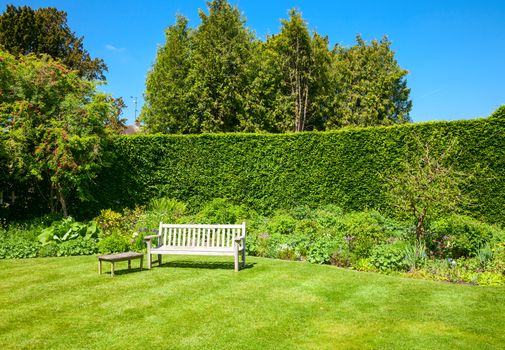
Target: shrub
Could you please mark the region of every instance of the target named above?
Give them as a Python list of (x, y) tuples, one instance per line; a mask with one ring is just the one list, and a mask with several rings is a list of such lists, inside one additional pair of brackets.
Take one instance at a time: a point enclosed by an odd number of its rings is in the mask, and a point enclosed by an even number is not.
[(432, 251), (444, 257), (458, 258), (463, 257), (475, 256), (481, 247), (487, 243), (492, 241), (494, 237), (498, 237), (502, 234), (500, 229), (494, 226), (487, 224), (466, 216), (456, 215), (445, 218), (439, 219), (431, 225), (431, 231), (428, 237), (428, 245)]
[(130, 250), (130, 242), (129, 238), (125, 236), (118, 233), (114, 233), (109, 236), (104, 238), (97, 244), (99, 252), (103, 254), (125, 252)]
[(337, 226), (342, 220), (344, 214), (342, 209), (337, 206), (332, 204), (328, 204), (316, 209), (314, 212), (313, 216), (317, 223), (323, 227), (328, 228)]
[(23, 239), (11, 238), (13, 239), (1, 240), (0, 243), (0, 259), (13, 259), (30, 258), (37, 257), (39, 251), (40, 243)]
[[(267, 216), (278, 209), (287, 209), (300, 206), (320, 207), (331, 203), (348, 211), (372, 208), (390, 213), (384, 190), (384, 178), (401, 172), (400, 165), (419, 150), (413, 135), (417, 135), (422, 140), (429, 139), (436, 135), (449, 141), (459, 139), (458, 156), (448, 162), (459, 171), (470, 173), (482, 168), (495, 175), (491, 182), (490, 176), (482, 176), (480, 171), (462, 191), (476, 200), (474, 205), (461, 208), (472, 216), (494, 223), (505, 224), (505, 212), (501, 209), (505, 197), (504, 178), (505, 157), (501, 157), (505, 144), (504, 134), (505, 126), (502, 120), (479, 119), (468, 121), (417, 123), (388, 127), (348, 128), (330, 132), (271, 135), (258, 134), (144, 135), (133, 137), (116, 137), (105, 147), (114, 157), (96, 178), (96, 186), (91, 189), (94, 201), (77, 202), (72, 206), (77, 213), (94, 213), (103, 208), (123, 208), (146, 202), (162, 193), (188, 203), (205, 203), (215, 198), (225, 197), (236, 203), (242, 203)], [(443, 145), (436, 144), (434, 151), (441, 152)], [(410, 152), (404, 151), (407, 143)]]
[(336, 242), (334, 238), (329, 235), (323, 235), (316, 240), (311, 242), (307, 252), (307, 260), (312, 263), (323, 264), (329, 263), (331, 259), (332, 254), (335, 250), (338, 243)]
[(295, 229), (297, 225), (297, 220), (287, 213), (287, 212), (281, 211), (275, 214), (272, 218), (268, 220), (267, 231), (272, 234), (289, 234), (294, 233)]
[(101, 230), (100, 237), (105, 237), (109, 236), (114, 232), (122, 230), (124, 226), (124, 222), (122, 214), (114, 211), (110, 209), (105, 209), (100, 211), (100, 214), (96, 217), (94, 219), (97, 223)]
[(370, 212), (356, 212), (345, 215), (342, 223), (344, 231), (350, 245), (350, 251), (355, 255), (362, 258), (369, 257), (374, 246), (386, 242), (389, 237), (387, 232), (381, 227), (379, 218), (380, 216), (375, 212)]
[(370, 263), (379, 271), (400, 271), (405, 270), (406, 266), (405, 255), (405, 247), (401, 244), (382, 244), (380, 245), (376, 245), (372, 250), (371, 255), (369, 259)]
[(96, 253), (98, 250), (96, 241), (92, 239), (82, 238), (84, 237), (80, 237), (73, 240), (67, 241), (60, 243), (57, 247), (57, 256), (64, 256), (85, 255), (90, 255)]
[(55, 242), (51, 242), (49, 243), (44, 245), (40, 247), (38, 254), (39, 257), (54, 257), (58, 256), (58, 252), (59, 248), (57, 243)]

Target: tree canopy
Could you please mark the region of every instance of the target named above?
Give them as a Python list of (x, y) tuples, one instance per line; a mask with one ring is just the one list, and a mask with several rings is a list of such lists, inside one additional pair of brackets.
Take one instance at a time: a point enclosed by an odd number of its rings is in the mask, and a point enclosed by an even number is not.
[(27, 6), (21, 6), (7, 5), (5, 12), (0, 15), (0, 46), (14, 55), (26, 55), (30, 53), (39, 54), (46, 54), (59, 60), (69, 68), (78, 71), (80, 77), (90, 80), (98, 79), (105, 80), (104, 72), (108, 70), (103, 60), (96, 58), (92, 59), (88, 51), (83, 48), (83, 37), (78, 37), (70, 28), (67, 23), (67, 13), (53, 8), (40, 8), (35, 10)]
[(348, 125), (361, 125), (365, 126), (404, 123), (410, 121), (409, 114), (413, 103), (409, 100), (410, 91), (405, 78), (408, 72), (400, 67), (394, 57), (394, 53), (391, 49), (391, 43), (386, 36), (381, 41), (373, 40), (369, 45), (358, 35), (356, 39), (357, 44), (349, 48), (335, 47), (334, 71), (335, 81), (337, 91), (334, 95), (333, 113), (326, 122), (326, 129)]
[(288, 19), (281, 20), (281, 31), (262, 40), (256, 38), (238, 9), (224, 0), (208, 1), (208, 13), (200, 10), (201, 23), (196, 29), (189, 28), (187, 18), (179, 16), (175, 24), (166, 29), (166, 43), (158, 49), (156, 60), (146, 80), (145, 103), (140, 117), (148, 132), (179, 133), (222, 132), (293, 132), (311, 130), (328, 130), (350, 125), (386, 125), (410, 121), (409, 114), (412, 105), (405, 77), (408, 72), (399, 66), (387, 38), (367, 43), (358, 35), (356, 45), (346, 48), (337, 45), (333, 50), (329, 50), (329, 39), (309, 29), (300, 12), (291, 9)]
[(12, 178), (17, 183), (21, 182), (27, 195), (37, 192), (48, 198), (51, 209), (67, 214), (66, 197), (75, 191), (82, 199), (86, 197), (86, 185), (93, 176), (100, 165), (101, 149), (100, 145), (105, 136), (115, 132), (113, 125), (120, 123), (118, 119), (123, 102), (106, 94), (97, 92), (95, 83), (80, 78), (75, 71), (70, 70), (47, 55), (36, 56), (32, 54), (16, 57), (0, 50), (0, 142), (0, 159), (4, 170), (1, 176), (2, 188), (9, 188)]

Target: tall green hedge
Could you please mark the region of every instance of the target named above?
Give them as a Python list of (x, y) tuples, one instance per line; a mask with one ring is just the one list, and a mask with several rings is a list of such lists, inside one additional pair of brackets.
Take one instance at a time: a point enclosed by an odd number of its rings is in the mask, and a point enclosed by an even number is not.
[[(94, 190), (95, 202), (82, 203), (73, 209), (83, 214), (93, 214), (99, 208), (119, 208), (147, 202), (152, 197), (164, 195), (187, 201), (197, 205), (216, 197), (225, 197), (250, 206), (262, 212), (268, 212), (277, 208), (297, 206), (303, 204), (314, 206), (333, 202), (347, 209), (375, 208), (389, 211), (383, 195), (385, 175), (399, 171), (398, 166), (405, 157), (412, 157), (417, 144), (414, 138), (438, 140), (456, 138), (461, 149), (453, 161), (458, 169), (478, 174), (465, 190), (476, 200), (472, 206), (464, 209), (472, 216), (493, 223), (505, 224), (505, 122), (497, 120), (478, 119), (469, 121), (437, 122), (384, 127), (355, 128), (329, 132), (311, 132), (292, 134), (211, 134), (184, 136), (146, 135), (116, 137), (110, 145), (111, 155), (110, 166), (104, 169), (97, 180)], [(410, 150), (406, 153), (406, 144)]]

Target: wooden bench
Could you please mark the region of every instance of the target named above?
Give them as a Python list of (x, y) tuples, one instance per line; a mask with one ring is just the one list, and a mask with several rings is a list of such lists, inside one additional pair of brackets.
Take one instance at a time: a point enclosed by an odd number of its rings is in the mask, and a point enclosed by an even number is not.
[(98, 256), (99, 264), (99, 274), (102, 274), (102, 261), (107, 261), (111, 263), (111, 277), (114, 277), (115, 263), (121, 261), (128, 261), (128, 269), (131, 269), (131, 260), (136, 259), (140, 259), (140, 270), (142, 270), (143, 264), (143, 254), (134, 252), (126, 252), (122, 253)]
[[(158, 262), (161, 267), (161, 255), (165, 254), (184, 255), (234, 256), (234, 263), (235, 271), (239, 271), (239, 255), (242, 255), (242, 267), (245, 267), (245, 250), (246, 228), (245, 222), (237, 225), (225, 224), (166, 224), (160, 223), (158, 234), (144, 237), (147, 244), (148, 269), (152, 268), (152, 254), (158, 254)], [(153, 239), (157, 239), (156, 247), (153, 244)]]

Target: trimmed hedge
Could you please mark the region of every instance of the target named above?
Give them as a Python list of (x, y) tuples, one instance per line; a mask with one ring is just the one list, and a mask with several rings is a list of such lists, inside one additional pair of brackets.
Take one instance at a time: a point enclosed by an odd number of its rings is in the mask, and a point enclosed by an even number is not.
[(505, 224), (505, 122), (498, 120), (479, 119), (467, 121), (439, 122), (412, 124), (387, 127), (353, 128), (330, 132), (309, 132), (293, 134), (230, 134), (121, 136), (114, 139), (108, 148), (112, 155), (109, 167), (103, 169), (93, 190), (94, 202), (74, 203), (73, 212), (91, 216), (103, 208), (118, 209), (148, 202), (152, 197), (167, 196), (188, 202), (197, 206), (217, 197), (226, 197), (238, 203), (243, 203), (265, 214), (276, 209), (302, 205), (317, 206), (332, 203), (350, 210), (373, 208), (388, 212), (383, 192), (385, 176), (399, 171), (398, 166), (405, 157), (412, 157), (417, 145), (415, 138), (439, 140), (457, 138), (461, 149), (457, 157), (452, 160), (458, 169), (479, 175), (465, 189), (476, 201), (471, 207), (465, 208), (464, 212), (478, 219), (493, 223)]

